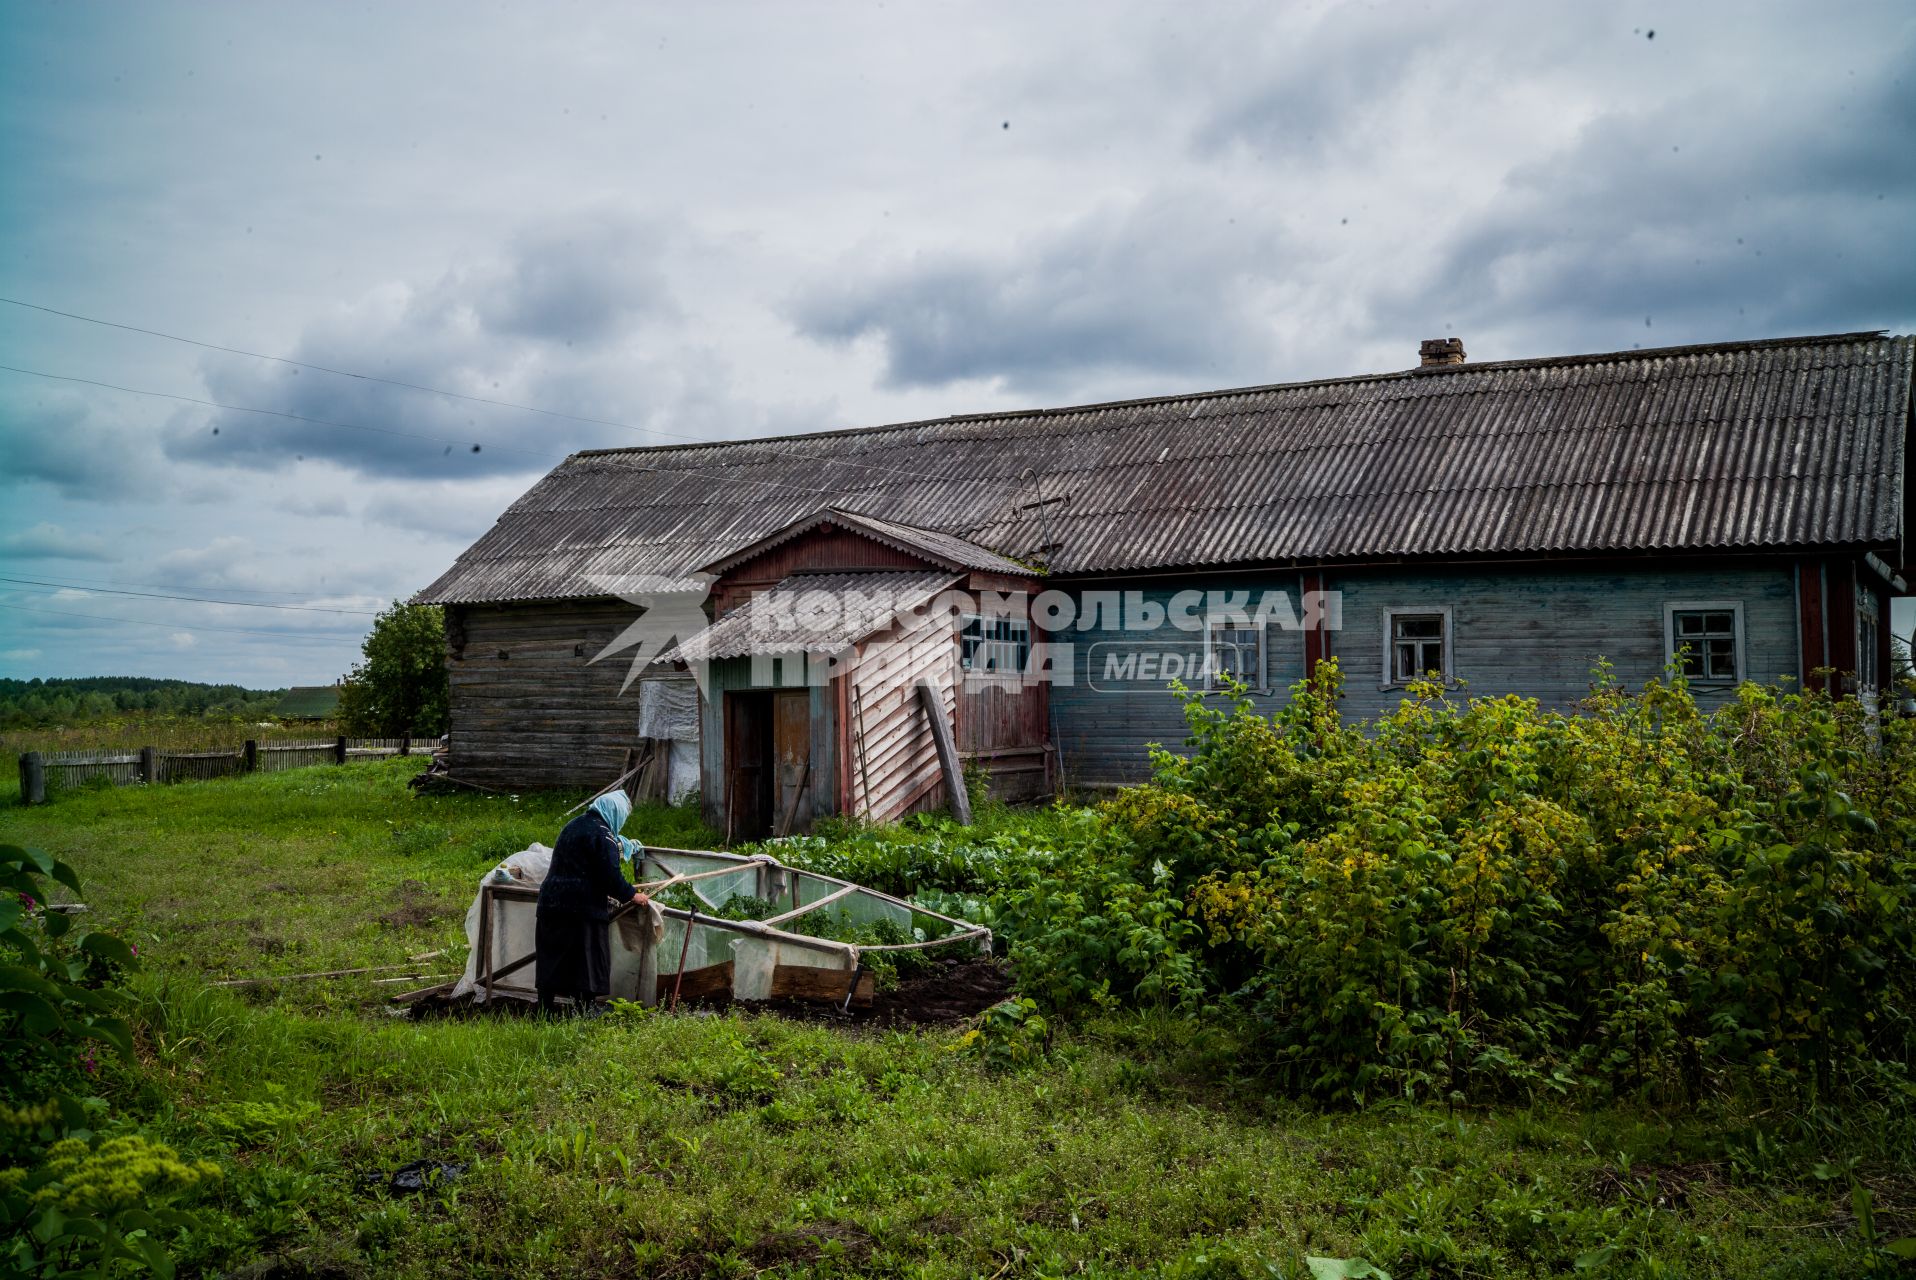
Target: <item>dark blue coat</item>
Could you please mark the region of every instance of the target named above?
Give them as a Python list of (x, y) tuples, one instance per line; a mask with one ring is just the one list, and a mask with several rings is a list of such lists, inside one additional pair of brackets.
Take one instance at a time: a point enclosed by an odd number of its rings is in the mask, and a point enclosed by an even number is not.
[(558, 837), (549, 870), (541, 886), (538, 901), (538, 914), (560, 913), (598, 920), (608, 919), (613, 906), (609, 898), (621, 905), (633, 896), (635, 889), (624, 877), (621, 866), (622, 847), (603, 817), (590, 809), (569, 822)]

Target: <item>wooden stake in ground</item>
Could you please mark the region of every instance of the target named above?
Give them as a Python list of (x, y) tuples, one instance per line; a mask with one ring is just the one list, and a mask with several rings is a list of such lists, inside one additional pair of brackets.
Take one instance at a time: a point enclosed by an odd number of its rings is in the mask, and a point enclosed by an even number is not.
[(953, 817), (962, 825), (970, 826), (973, 819), (967, 790), (953, 740), (951, 727), (939, 690), (927, 681), (919, 681), (916, 691), (933, 736), (935, 749)]
[(251, 986), (277, 982), (351, 976), (369, 973), (414, 969), (413, 963), (406, 963), (339, 970), (216, 981), (213, 985), (219, 987)]
[(23, 805), (39, 805), (46, 803), (46, 774), (43, 754), (37, 751), (30, 751), (21, 755), (19, 761), (20, 787)]

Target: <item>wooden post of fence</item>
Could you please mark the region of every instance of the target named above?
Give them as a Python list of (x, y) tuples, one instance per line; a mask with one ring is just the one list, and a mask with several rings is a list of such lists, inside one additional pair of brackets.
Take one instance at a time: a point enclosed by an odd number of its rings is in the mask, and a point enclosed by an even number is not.
[(258, 741), (249, 739), (244, 741), (243, 754), (243, 772), (250, 773), (257, 771), (258, 765)]
[(31, 751), (20, 755), (19, 763), (21, 799), (23, 805), (44, 804), (46, 799), (44, 758), (39, 751)]
[(151, 785), (160, 782), (160, 774), (157, 748), (149, 745), (140, 749), (140, 782)]
[(347, 762), (348, 740), (346, 736), (338, 736), (334, 745), (334, 752), (335, 762), (342, 765)]
[(410, 755), (411, 741), (412, 743), (411, 735), (402, 735), (400, 740), (399, 755), (406, 756)]

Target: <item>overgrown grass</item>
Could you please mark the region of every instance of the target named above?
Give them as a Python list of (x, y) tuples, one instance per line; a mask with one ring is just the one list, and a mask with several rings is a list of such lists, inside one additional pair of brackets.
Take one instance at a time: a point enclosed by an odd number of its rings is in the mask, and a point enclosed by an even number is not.
[[(1353, 1113), (1276, 1099), (1237, 1073), (1242, 1046), (1216, 1025), (1132, 1016), (1061, 1034), (1046, 1064), (1014, 1075), (989, 1073), (948, 1031), (860, 1033), (757, 1016), (625, 1016), (555, 1025), (508, 1017), (419, 1023), (393, 1019), (365, 979), (214, 990), (208, 979), (394, 963), (426, 949), (464, 947), (460, 919), (478, 876), (501, 854), (553, 836), (573, 796), (415, 796), (403, 784), (418, 762), (388, 761), (198, 784), (69, 794), (48, 808), (0, 810), (0, 839), (47, 847), (80, 868), (96, 920), (139, 942), (149, 969), (135, 980), (139, 1064), (105, 1069), (117, 1112), (228, 1170), (181, 1254), (190, 1268), (258, 1275), (1303, 1275), (1305, 1255), (1366, 1256), (1397, 1276), (1649, 1275), (1798, 1276), (1859, 1273), (1849, 1171), (1872, 1187), (1879, 1233), (1906, 1233), (1913, 1186), (1904, 1132), (1874, 1116), (1746, 1117), (1721, 1108), (1687, 1113), (1386, 1106)], [(438, 1195), (395, 1197), (378, 1186), (395, 1167), (424, 1157), (470, 1166)], [(656, 844), (710, 844), (687, 810), (639, 813), (628, 831)], [(1061, 820), (1006, 812), (992, 815), (1004, 834)], [(934, 845), (937, 824), (923, 824), (903, 845)]]
[(177, 751), (235, 749), (247, 739), (263, 742), (329, 740), (341, 731), (333, 721), (276, 723), (220, 717), (173, 715), (109, 717), (59, 726), (0, 730), (0, 754), (10, 771), (15, 756), (28, 751), (128, 750), (148, 746)]
[[(425, 765), (421, 759), (392, 759), (172, 786), (71, 789), (47, 807), (5, 810), (4, 839), (48, 849), (81, 870), (90, 903), (162, 967), (214, 980), (352, 968), (400, 962), (423, 951), (446, 948), (452, 961), (464, 955), (463, 917), (479, 877), (495, 862), (535, 841), (551, 844), (579, 794), (535, 793), (518, 797), (472, 793), (421, 796), (404, 783)], [(659, 807), (638, 810), (626, 830), (653, 843), (708, 846), (712, 837), (691, 810)], [(362, 1001), (368, 992), (351, 984), (285, 984), (274, 997), (298, 1005)]]

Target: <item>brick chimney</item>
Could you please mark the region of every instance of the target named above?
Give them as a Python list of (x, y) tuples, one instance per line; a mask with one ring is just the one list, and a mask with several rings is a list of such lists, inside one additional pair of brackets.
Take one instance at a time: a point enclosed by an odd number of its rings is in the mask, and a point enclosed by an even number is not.
[(1420, 346), (1420, 366), (1425, 367), (1463, 364), (1466, 358), (1462, 339), (1453, 337), (1424, 340)]

